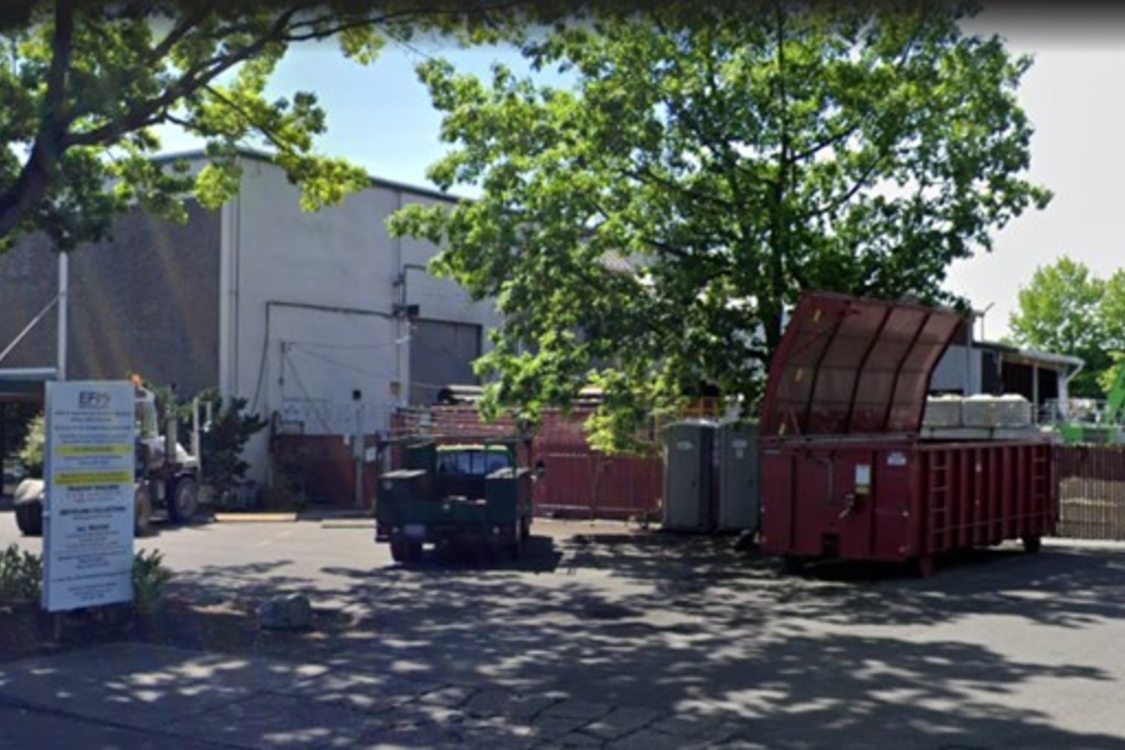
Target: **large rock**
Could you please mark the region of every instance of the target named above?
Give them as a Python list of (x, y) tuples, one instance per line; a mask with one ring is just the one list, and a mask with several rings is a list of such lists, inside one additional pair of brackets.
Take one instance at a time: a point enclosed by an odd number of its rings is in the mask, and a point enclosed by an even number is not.
[(270, 630), (306, 630), (312, 626), (312, 607), (307, 597), (298, 594), (274, 597), (267, 600), (260, 605), (257, 612), (259, 628)]

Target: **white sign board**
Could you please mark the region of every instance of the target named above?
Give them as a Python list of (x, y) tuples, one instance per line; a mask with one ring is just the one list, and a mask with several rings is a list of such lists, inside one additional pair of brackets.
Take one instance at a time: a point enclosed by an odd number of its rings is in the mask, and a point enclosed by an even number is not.
[(52, 612), (131, 600), (134, 531), (135, 389), (130, 382), (71, 381), (46, 384), (46, 434), (45, 457), (46, 501), (44, 509), (44, 569), (43, 608)]

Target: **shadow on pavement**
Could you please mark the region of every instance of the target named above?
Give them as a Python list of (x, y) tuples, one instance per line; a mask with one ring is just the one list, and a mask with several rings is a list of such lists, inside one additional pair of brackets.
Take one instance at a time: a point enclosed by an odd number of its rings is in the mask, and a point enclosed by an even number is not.
[[(976, 553), (924, 580), (881, 569), (837, 567), (804, 578), (781, 575), (775, 562), (734, 553), (729, 540), (649, 535), (584, 534), (562, 542), (536, 536), (526, 559), (508, 564), (432, 559), (414, 568), (327, 566), (318, 580), (279, 573), (289, 559), (179, 572), (172, 591), (180, 607), (180, 632), (144, 634), (138, 638), (219, 651), (249, 650), (309, 663), (338, 675), (399, 676), (411, 683), (485, 685), (528, 696), (553, 692), (590, 702), (736, 720), (747, 738), (780, 748), (893, 746), (897, 748), (973, 747), (1096, 748), (1125, 750), (1125, 740), (1104, 729), (1122, 727), (1114, 715), (1082, 731), (1065, 728), (1042, 695), (1116, 695), (1116, 676), (1108, 665), (1069, 665), (1047, 655), (1017, 658), (943, 630), (928, 636), (925, 627), (952, 624), (970, 617), (1004, 617), (1006, 622), (1071, 629), (1125, 616), (1125, 553), (1049, 548), (1036, 557), (1000, 552)], [(256, 602), (288, 590), (308, 593), (319, 606), (317, 626), (310, 633), (266, 635), (245, 626)], [(297, 701), (241, 704), (220, 717), (235, 726), (266, 727), (269, 711), (314, 712)], [(127, 704), (150, 689), (170, 694), (199, 689), (200, 677), (190, 670), (152, 687), (133, 681), (104, 687)], [(336, 733), (309, 735), (325, 745), (355, 740), (346, 721)], [(308, 713), (302, 726), (329, 727), (341, 717)], [(379, 694), (359, 687), (336, 691), (350, 696)], [(236, 669), (222, 675), (237, 689)], [(224, 639), (214, 632), (243, 633)]]
[(419, 563), (404, 567), (417, 571), (480, 570), (515, 571), (539, 573), (555, 572), (562, 558), (562, 552), (555, 548), (553, 537), (533, 535), (525, 540), (523, 552), (518, 559), (512, 559), (501, 550), (484, 546), (457, 546), (430, 548), (425, 551), (423, 558)]

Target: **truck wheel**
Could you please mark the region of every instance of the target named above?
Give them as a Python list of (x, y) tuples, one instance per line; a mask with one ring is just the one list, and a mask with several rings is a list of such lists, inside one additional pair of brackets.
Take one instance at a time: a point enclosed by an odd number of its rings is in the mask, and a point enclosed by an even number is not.
[(1033, 554), (1038, 553), (1041, 549), (1042, 540), (1039, 535), (1030, 535), (1022, 537), (1022, 541), (1026, 553)]
[(914, 562), (914, 570), (917, 576), (921, 578), (928, 578), (934, 573), (935, 565), (935, 561), (933, 555), (928, 555), (924, 554), (916, 558)]
[(416, 562), (422, 558), (422, 546), (421, 542), (402, 539), (392, 539), (390, 545), (392, 558), (397, 562), (401, 564), (407, 564)]
[(786, 555), (782, 557), (782, 566), (785, 573), (792, 574), (798, 574), (804, 571), (806, 564), (805, 558), (793, 555)]
[(26, 536), (41, 536), (43, 531), (42, 516), (42, 504), (39, 502), (27, 502), (25, 503), (17, 504), (14, 509), (17, 525), (21, 533)]
[(140, 537), (147, 536), (151, 530), (151, 514), (152, 510), (151, 497), (147, 484), (141, 483), (136, 486), (135, 491), (135, 527), (134, 532), (136, 537)]
[(175, 482), (168, 500), (168, 513), (172, 521), (177, 524), (185, 524), (190, 522), (198, 510), (198, 485), (192, 477), (183, 477)]
[(513, 536), (506, 546), (506, 550), (510, 559), (517, 560), (522, 557), (524, 535), (522, 521), (517, 521), (512, 532)]

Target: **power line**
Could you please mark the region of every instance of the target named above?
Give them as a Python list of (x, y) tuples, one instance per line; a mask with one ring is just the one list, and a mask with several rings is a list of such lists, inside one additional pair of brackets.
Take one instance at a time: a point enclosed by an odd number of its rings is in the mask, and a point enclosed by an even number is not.
[(312, 341), (292, 340), (286, 340), (285, 344), (300, 348), (322, 349), (335, 350), (378, 350), (398, 346), (400, 342), (394, 341), (380, 344), (368, 345), (344, 345), (326, 344)]
[(315, 416), (320, 420), (322, 425), (327, 433), (333, 433), (334, 431), (329, 421), (321, 412), (319, 408), (319, 400), (313, 398), (301, 379), (299, 371), (295, 363), (291, 359), (287, 351), (284, 356), (289, 362), (292, 368), (294, 378), (306, 398), (308, 403), (312, 406)]
[(404, 40), (398, 39), (391, 39), (394, 43), (410, 52), (422, 57), (430, 61), (435, 61), (437, 58), (430, 54), (420, 49), (414, 45)]
[(300, 346), (293, 346), (289, 348), (302, 352), (306, 355), (340, 368), (353, 371), (362, 374), (374, 377), (394, 380), (397, 376), (392, 373), (370, 370), (331, 358)]

